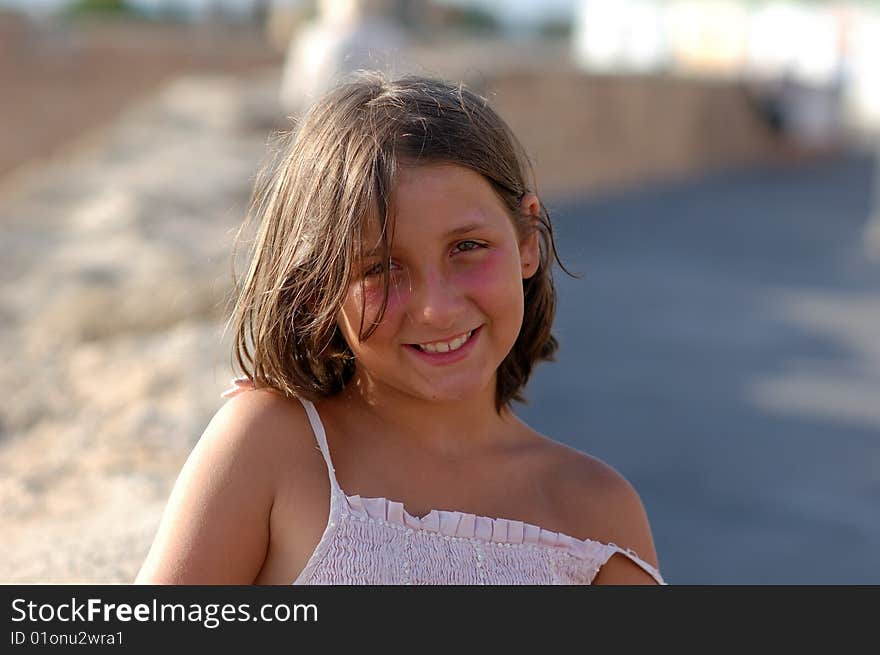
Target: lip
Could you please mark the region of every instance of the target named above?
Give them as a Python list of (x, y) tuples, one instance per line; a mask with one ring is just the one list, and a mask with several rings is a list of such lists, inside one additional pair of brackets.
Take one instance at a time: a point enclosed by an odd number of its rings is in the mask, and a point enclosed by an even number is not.
[(431, 353), (425, 352), (410, 344), (406, 344), (404, 348), (415, 356), (428, 363), (434, 365), (448, 365), (459, 361), (467, 357), (470, 352), (474, 347), (477, 340), (482, 330), (483, 324), (475, 329), (471, 336), (465, 344), (457, 350), (443, 353)]
[(455, 334), (447, 338), (426, 342), (420, 342), (421, 345), (433, 344), (442, 343), (446, 343), (450, 342), (459, 337), (471, 332), (471, 330), (467, 330), (460, 333)]

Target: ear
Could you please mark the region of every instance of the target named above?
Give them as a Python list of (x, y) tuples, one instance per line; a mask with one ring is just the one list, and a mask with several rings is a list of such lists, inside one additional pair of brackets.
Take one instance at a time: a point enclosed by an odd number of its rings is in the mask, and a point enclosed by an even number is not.
[(537, 228), (537, 218), (540, 212), (540, 201), (534, 193), (525, 193), (519, 207), (521, 213), (530, 217), (531, 228), (526, 236), (519, 240), (519, 249), (523, 279), (528, 279), (536, 273), (540, 264), (539, 232)]

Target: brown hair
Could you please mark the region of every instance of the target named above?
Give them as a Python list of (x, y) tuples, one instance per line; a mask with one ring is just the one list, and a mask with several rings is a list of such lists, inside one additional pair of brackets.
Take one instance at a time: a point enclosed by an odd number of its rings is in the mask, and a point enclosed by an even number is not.
[[(305, 116), (298, 130), (281, 134), (280, 147), (257, 179), (247, 221), (260, 220), (248, 271), (239, 287), (230, 320), (235, 330), (233, 353), (240, 367), (257, 386), (269, 386), (288, 396), (301, 396), (314, 401), (340, 392), (354, 372), (354, 358), (335, 322), (355, 270), (359, 271), (366, 223), (373, 216), (381, 222), (381, 249), (387, 261), (393, 236), (388, 233), (396, 171), (401, 164), (443, 162), (462, 165), (484, 175), (506, 207), (520, 236), (536, 228), (540, 233), (540, 262), (537, 273), (523, 281), (525, 311), (521, 330), (513, 348), (497, 370), (496, 411), (514, 401), (525, 402), (522, 392), (534, 365), (540, 360), (553, 360), (558, 344), (551, 331), (557, 301), (550, 268), (554, 260), (565, 270), (556, 252), (549, 214), (542, 205), (537, 221), (522, 212), (519, 202), (529, 189), (524, 172), (531, 169), (526, 154), (506, 124), (481, 97), (462, 87), (423, 77), (407, 77), (390, 82), (380, 73), (362, 72), (325, 95)], [(359, 339), (367, 339), (377, 327), (360, 325)], [(385, 272), (385, 297), (376, 322), (380, 321), (386, 307), (389, 281)]]

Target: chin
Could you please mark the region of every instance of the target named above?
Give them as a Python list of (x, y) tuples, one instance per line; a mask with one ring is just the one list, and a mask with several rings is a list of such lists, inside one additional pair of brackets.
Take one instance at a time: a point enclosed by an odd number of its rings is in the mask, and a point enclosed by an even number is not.
[(476, 390), (470, 392), (466, 391), (462, 392), (452, 393), (435, 392), (425, 397), (426, 400), (433, 402), (460, 402), (473, 397), (476, 395)]
[(429, 388), (424, 389), (419, 395), (426, 400), (433, 402), (457, 402), (470, 400), (486, 393), (487, 385), (491, 383), (488, 381), (484, 384), (475, 383), (472, 378), (470, 381), (459, 384), (451, 384), (435, 385)]

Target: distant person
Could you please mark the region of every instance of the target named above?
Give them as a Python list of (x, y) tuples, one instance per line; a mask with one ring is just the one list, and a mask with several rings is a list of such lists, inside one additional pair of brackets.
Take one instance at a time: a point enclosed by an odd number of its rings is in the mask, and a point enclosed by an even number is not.
[(550, 268), (557, 259), (550, 217), (526, 175), (526, 159), (506, 124), (483, 99), (461, 86), (415, 76), (392, 81), (379, 74), (363, 74), (329, 93), (309, 111), (290, 141), (256, 186), (252, 218), (259, 221), (259, 235), (233, 313), (235, 358), (246, 375), (235, 382), (182, 469), (137, 582), (183, 584), (551, 584), (662, 584), (649, 522), (637, 492), (616, 470), (599, 460), (538, 433), (513, 413), (536, 363), (554, 359), (558, 344), (551, 331), (557, 301)]
[(787, 74), (778, 79), (752, 82), (747, 87), (755, 109), (772, 134), (786, 139), (810, 152), (832, 151), (839, 143), (841, 135), (841, 121), (840, 114), (842, 83), (837, 79), (824, 85), (806, 84)]
[[(285, 58), (280, 93), (281, 106), (291, 115), (302, 115), (309, 105), (348, 74), (359, 69), (389, 69), (403, 61), (396, 55), (407, 43), (407, 36), (402, 26), (395, 18), (396, 3), (391, 0), (318, 0), (316, 18), (293, 35)], [(407, 71), (397, 70), (388, 72), (399, 74)]]

